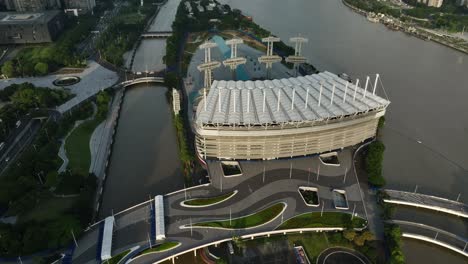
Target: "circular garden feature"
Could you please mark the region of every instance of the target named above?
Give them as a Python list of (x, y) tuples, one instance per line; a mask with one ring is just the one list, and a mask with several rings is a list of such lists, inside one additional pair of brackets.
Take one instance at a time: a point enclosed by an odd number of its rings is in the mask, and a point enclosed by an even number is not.
[(57, 86), (68, 86), (73, 85), (79, 82), (80, 82), (81, 79), (79, 77), (75, 76), (65, 76), (67, 77), (62, 77), (57, 79), (53, 81), (53, 84)]
[(336, 247), (332, 248), (329, 248), (323, 251), (319, 256), (317, 262), (319, 264), (339, 264), (343, 263), (352, 264), (370, 264), (371, 262), (361, 253), (351, 249), (342, 247)]

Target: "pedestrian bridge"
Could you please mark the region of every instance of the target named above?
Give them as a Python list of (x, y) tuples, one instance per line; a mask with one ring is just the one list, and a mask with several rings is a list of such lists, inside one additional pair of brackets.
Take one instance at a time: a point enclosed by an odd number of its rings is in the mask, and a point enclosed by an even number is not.
[(387, 223), (399, 225), (402, 231), (402, 235), (403, 237), (415, 239), (441, 246), (468, 257), (468, 253), (467, 248), (468, 244), (468, 240), (465, 238), (438, 228), (433, 227), (428, 225), (406, 221), (398, 220), (388, 220)]
[(385, 190), (389, 197), (383, 200), (388, 203), (404, 205), (411, 206), (433, 210), (442, 212), (466, 218), (468, 218), (468, 205), (460, 202), (447, 199), (435, 196), (417, 193), (401, 191), (393, 190)]
[(141, 35), (142, 38), (167, 38), (173, 35), (171, 31), (148, 31), (142, 34)]
[(164, 83), (164, 78), (162, 77), (140, 77), (142, 78), (138, 78), (130, 80), (125, 81), (119, 84), (118, 86), (122, 87), (126, 87), (137, 84), (148, 83)]

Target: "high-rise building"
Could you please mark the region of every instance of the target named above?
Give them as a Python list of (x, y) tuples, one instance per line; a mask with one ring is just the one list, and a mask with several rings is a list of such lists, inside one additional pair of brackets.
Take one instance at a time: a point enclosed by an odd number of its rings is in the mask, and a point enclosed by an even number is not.
[(14, 10), (18, 12), (36, 12), (43, 11), (47, 9), (56, 9), (61, 7), (61, 5), (60, 0), (5, 0), (6, 2), (7, 9), (12, 10)]
[(92, 11), (92, 10), (96, 5), (96, 1), (94, 0), (65, 0), (63, 1), (65, 6), (64, 8), (70, 10), (77, 10), (79, 14), (80, 13), (86, 13)]
[(418, 3), (421, 3), (431, 7), (436, 7), (438, 8), (442, 6), (443, 2), (443, 0), (417, 0)]

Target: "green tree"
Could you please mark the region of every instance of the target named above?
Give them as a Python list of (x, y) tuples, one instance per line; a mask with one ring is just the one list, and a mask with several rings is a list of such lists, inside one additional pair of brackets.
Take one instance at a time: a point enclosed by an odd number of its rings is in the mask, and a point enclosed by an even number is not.
[(356, 232), (353, 230), (346, 230), (343, 232), (343, 236), (349, 241), (353, 241), (354, 240), (356, 236)]
[(2, 74), (4, 74), (7, 78), (14, 77), (15, 75), (15, 69), (14, 65), (12, 61), (8, 61), (4, 63), (1, 69)]
[(48, 64), (47, 64), (43, 62), (39, 62), (35, 65), (34, 69), (37, 74), (42, 75), (46, 75), (48, 72)]

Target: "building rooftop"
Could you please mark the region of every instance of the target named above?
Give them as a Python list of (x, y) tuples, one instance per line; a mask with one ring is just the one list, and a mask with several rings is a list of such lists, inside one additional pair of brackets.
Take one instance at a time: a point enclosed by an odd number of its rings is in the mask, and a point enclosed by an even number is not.
[(206, 97), (206, 106), (203, 98), (199, 104), (196, 116), (196, 123), (202, 125), (237, 125), (241, 126), (254, 125), (263, 125), (300, 122), (311, 122), (337, 118), (364, 113), (369, 111), (383, 109), (389, 105), (389, 101), (373, 94), (374, 79), (369, 81), (367, 92), (362, 88), (350, 83), (334, 74), (329, 72), (323, 72), (316, 74), (292, 78), (260, 81), (214, 81)]
[(47, 23), (51, 19), (61, 12), (57, 10), (49, 10), (51, 11), (31, 12), (0, 12), (0, 25), (9, 25), (30, 24), (40, 24)]

